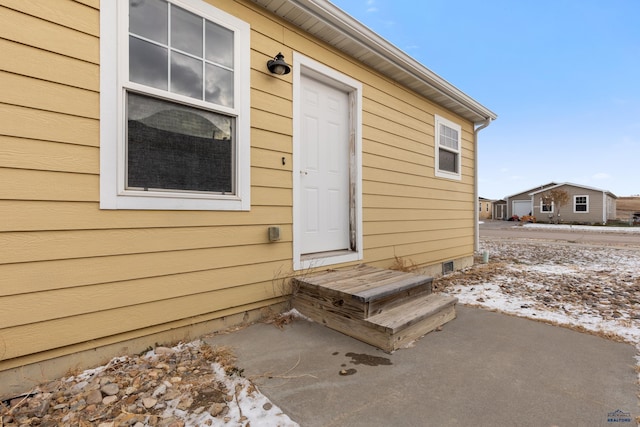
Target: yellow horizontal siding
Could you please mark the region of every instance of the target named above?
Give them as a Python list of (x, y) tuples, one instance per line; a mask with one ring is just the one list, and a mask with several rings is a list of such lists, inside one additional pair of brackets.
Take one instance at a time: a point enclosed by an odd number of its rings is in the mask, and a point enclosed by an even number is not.
[[(461, 191), (469, 194), (473, 194), (473, 176), (463, 175), (462, 180), (458, 181), (436, 178), (433, 174), (425, 173), (421, 175), (409, 175), (399, 171), (394, 171), (369, 167), (365, 164), (363, 167), (363, 180), (370, 181), (386, 182), (395, 184), (420, 186), (424, 187), (441, 189), (451, 191)], [(471, 195), (468, 202), (472, 203), (474, 201)]]
[(439, 226), (446, 225), (448, 221), (465, 220), (472, 220), (474, 215), (473, 210), (448, 211), (439, 209), (435, 206), (431, 209), (427, 210), (423, 209), (400, 209), (390, 206), (385, 206), (380, 208), (372, 207), (368, 207), (365, 212), (365, 223), (368, 221), (396, 221), (400, 222), (407, 221), (419, 221), (424, 220), (440, 222)]
[(270, 132), (267, 130), (254, 128), (251, 130), (252, 136), (252, 147), (262, 148), (285, 153), (292, 154), (292, 136), (290, 135), (278, 134)]
[(0, 134), (0, 164), (8, 168), (30, 169), (48, 171), (59, 171), (81, 173), (92, 173), (97, 174), (99, 170), (99, 148), (69, 144), (53, 143), (53, 142), (2, 136)]
[[(462, 238), (467, 237), (472, 237), (473, 233), (472, 230), (460, 228), (461, 229), (441, 229), (429, 231), (418, 231), (403, 233), (394, 232), (386, 235), (381, 235), (365, 236), (365, 244), (368, 249), (373, 249), (381, 247), (396, 246), (440, 241), (448, 239)], [(431, 245), (425, 244), (426, 249)]]
[(100, 4), (100, 0), (72, 0), (75, 1), (77, 3), (83, 4), (91, 7), (95, 9), (99, 9)]
[[(280, 242), (264, 245), (241, 246), (197, 249), (185, 251), (175, 251), (70, 259), (0, 265), (0, 296), (4, 296), (31, 293), (41, 293), (49, 290), (70, 288), (107, 283), (182, 274), (209, 270), (214, 271), (236, 267), (249, 267), (255, 265), (272, 265), (274, 269), (283, 267), (287, 271), (292, 255), (289, 236)], [(264, 274), (262, 280), (272, 278), (272, 273)]]
[[(145, 229), (122, 229), (32, 232), (28, 233), (14, 232), (0, 233), (0, 264), (73, 258), (97, 257), (122, 254), (149, 253), (176, 250), (189, 250), (202, 248), (223, 247), (263, 244), (269, 243), (266, 227), (261, 225), (248, 226), (192, 227)], [(285, 236), (291, 233), (289, 226), (283, 226), (282, 232)]]
[[(443, 230), (441, 221), (435, 220), (410, 220), (398, 221), (389, 220), (385, 221), (370, 221), (364, 223), (364, 234), (368, 236), (379, 235), (383, 235), (395, 233), (403, 233), (427, 231), (436, 231)], [(470, 229), (474, 223), (467, 219), (448, 220), (445, 225), (451, 229)]]
[[(133, 325), (140, 328), (163, 324), (253, 302), (272, 299), (277, 295), (270, 281), (245, 286), (187, 296), (140, 305), (136, 305), (60, 319), (48, 320), (45, 328), (41, 322), (0, 330), (0, 341), (11, 343), (0, 356), (0, 360), (18, 357), (50, 349), (54, 346), (62, 347), (102, 337), (128, 332)], [(167, 285), (158, 280), (157, 286), (161, 287)], [(179, 283), (171, 282), (168, 286), (179, 286)]]
[(397, 209), (413, 209), (436, 210), (444, 210), (451, 211), (460, 210), (462, 211), (469, 210), (469, 203), (464, 201), (429, 199), (421, 199), (409, 198), (397, 196), (365, 195), (363, 199), (363, 204), (365, 208), (372, 207), (382, 208), (392, 206)]
[(19, 200), (47, 200), (70, 201), (99, 201), (99, 177), (95, 175), (72, 173), (0, 168), (0, 182), (12, 184), (0, 186), (0, 199)]
[(31, 0), (2, 0), (2, 5), (28, 15), (33, 16), (60, 25), (98, 37), (99, 35), (99, 14), (97, 10), (77, 2), (60, 0), (49, 0), (45, 1)]
[(10, 73), (0, 71), (0, 85), (3, 89), (0, 93), (0, 103), (16, 105), (41, 110), (57, 112), (77, 116), (95, 119), (99, 119), (99, 94), (95, 92), (45, 81)]
[(99, 146), (99, 124), (98, 120), (39, 110), (14, 105), (0, 104), (0, 115), (3, 119), (0, 129), (0, 134), (4, 135), (84, 145)]
[(458, 238), (446, 238), (442, 240), (416, 243), (403, 245), (378, 247), (366, 250), (367, 263), (379, 263), (387, 267), (391, 265), (396, 257), (409, 261), (417, 265), (430, 265), (464, 257), (472, 255), (468, 251), (468, 246), (473, 244), (473, 237), (460, 237)]
[(99, 91), (99, 65), (64, 56), (51, 52), (7, 40), (0, 39), (0, 50), (3, 54), (3, 58), (0, 62), (0, 70), (6, 71), (25, 76), (33, 77), (42, 80), (95, 91)]
[(468, 202), (468, 194), (460, 192), (453, 192), (441, 189), (436, 189), (414, 185), (402, 185), (383, 182), (371, 181), (364, 181), (363, 186), (363, 193), (369, 195), (373, 195), (399, 197), (414, 199), (422, 199), (434, 201), (442, 200)]
[(0, 37), (9, 40), (79, 59), (96, 64), (99, 63), (99, 40), (97, 36), (93, 36), (61, 25), (0, 6)]
[[(144, 305), (176, 298), (201, 295), (230, 288), (251, 285), (256, 277), (274, 277), (274, 282), (263, 286), (272, 288), (273, 295), (282, 295), (281, 285), (275, 278), (281, 263), (253, 264), (161, 276), (86, 286), (56, 289), (38, 293), (24, 293), (7, 297), (0, 297), (0, 304), (4, 307), (0, 314), (0, 325), (6, 328), (94, 313), (100, 311), (109, 310), (138, 305)], [(24, 310), (24, 307), (37, 307), (37, 310)]]
[(41, 201), (0, 200), (0, 231), (74, 230), (81, 229), (123, 229), (140, 228), (218, 226), (238, 226), (262, 224), (292, 223), (291, 207), (265, 206), (253, 205), (250, 212), (221, 212), (199, 211), (179, 212), (110, 210), (101, 212), (96, 203)]

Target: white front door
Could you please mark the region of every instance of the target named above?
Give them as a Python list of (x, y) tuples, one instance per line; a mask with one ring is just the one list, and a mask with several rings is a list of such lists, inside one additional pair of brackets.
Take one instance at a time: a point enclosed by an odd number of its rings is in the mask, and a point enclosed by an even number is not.
[(301, 129), (300, 152), (300, 176), (299, 195), (300, 205), (301, 254), (309, 254), (350, 249), (350, 134), (349, 93), (310, 77), (303, 75), (300, 81), (301, 86), (300, 121)]

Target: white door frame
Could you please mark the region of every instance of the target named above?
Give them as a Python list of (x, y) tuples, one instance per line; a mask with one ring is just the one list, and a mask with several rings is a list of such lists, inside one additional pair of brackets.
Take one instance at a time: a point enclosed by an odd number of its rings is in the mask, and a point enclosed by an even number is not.
[[(299, 53), (294, 52), (293, 57), (293, 264), (294, 270), (299, 270), (359, 260), (363, 259), (362, 198), (362, 84), (358, 81)], [(351, 251), (330, 252), (325, 255), (316, 254), (312, 257), (306, 257), (301, 252), (301, 245), (302, 233), (300, 220), (303, 211), (299, 193), (300, 189), (300, 151), (302, 146), (301, 95), (301, 75), (308, 76), (349, 93), (350, 125), (349, 139), (350, 147), (350, 229)]]

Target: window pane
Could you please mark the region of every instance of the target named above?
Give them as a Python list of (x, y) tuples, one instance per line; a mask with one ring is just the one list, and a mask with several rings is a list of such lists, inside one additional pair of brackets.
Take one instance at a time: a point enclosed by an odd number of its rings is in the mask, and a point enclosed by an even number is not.
[(172, 51), (171, 60), (171, 87), (170, 91), (176, 93), (198, 99), (202, 99), (202, 61), (198, 60), (176, 52)]
[(167, 62), (167, 49), (130, 36), (129, 39), (129, 80), (159, 89), (167, 90), (168, 83)]
[(129, 31), (140, 36), (150, 39), (166, 45), (168, 39), (167, 34), (168, 22), (167, 3), (162, 0), (129, 0)]
[(206, 24), (206, 54), (205, 59), (226, 67), (233, 68), (233, 32), (214, 23), (207, 21)]
[(202, 32), (203, 19), (200, 17), (175, 6), (171, 7), (171, 47), (190, 53), (201, 58), (203, 57), (203, 30)]
[(206, 91), (205, 100), (210, 102), (229, 107), (234, 107), (234, 86), (233, 73), (230, 71), (210, 64), (206, 64)]
[(234, 118), (223, 115), (130, 93), (127, 97), (127, 188), (145, 190), (173, 190), (224, 193), (234, 193), (233, 173), (234, 143)]
[(585, 212), (587, 211), (587, 207), (586, 204), (578, 204), (580, 205), (576, 205), (576, 211), (579, 212)]
[(438, 166), (440, 170), (454, 173), (458, 173), (457, 166), (457, 154), (443, 149), (439, 149), (439, 164)]
[(440, 124), (440, 136), (439, 141), (440, 145), (457, 150), (458, 150), (458, 132), (454, 129), (450, 128), (447, 126)]

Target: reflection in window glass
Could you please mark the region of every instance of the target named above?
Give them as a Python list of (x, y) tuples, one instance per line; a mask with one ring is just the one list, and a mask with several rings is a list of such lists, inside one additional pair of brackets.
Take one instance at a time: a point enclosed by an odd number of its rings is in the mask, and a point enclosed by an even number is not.
[(233, 32), (214, 23), (207, 21), (206, 26), (206, 52), (205, 56), (206, 60), (211, 61), (215, 63), (226, 67), (233, 68)]
[(454, 173), (458, 173), (457, 166), (457, 154), (441, 148), (439, 151), (439, 169), (445, 171)]
[(178, 7), (171, 7), (171, 44), (172, 48), (178, 49), (202, 58), (203, 54), (203, 30), (202, 32), (203, 19)]
[(225, 106), (232, 107), (234, 106), (233, 85), (233, 72), (208, 64), (206, 66), (206, 90), (205, 101), (214, 103)]
[(167, 90), (168, 81), (167, 58), (167, 49), (133, 37), (129, 37), (129, 79), (137, 83), (160, 89)]
[(150, 39), (159, 43), (166, 44), (168, 39), (167, 35), (168, 21), (168, 9), (166, 1), (160, 0), (129, 0), (129, 31), (137, 35)]
[(171, 92), (189, 96), (198, 99), (202, 99), (202, 86), (203, 82), (202, 73), (202, 61), (193, 58), (176, 52), (172, 52), (171, 63)]
[[(130, 81), (182, 95), (228, 107), (234, 108), (234, 32), (163, 0), (130, 0), (129, 26), (130, 30), (129, 43)], [(203, 41), (203, 28), (206, 35)]]
[(235, 119), (224, 115), (160, 100), (145, 96), (129, 93), (127, 97), (127, 129), (126, 166), (127, 189), (150, 191), (166, 190), (234, 194), (233, 170)]

